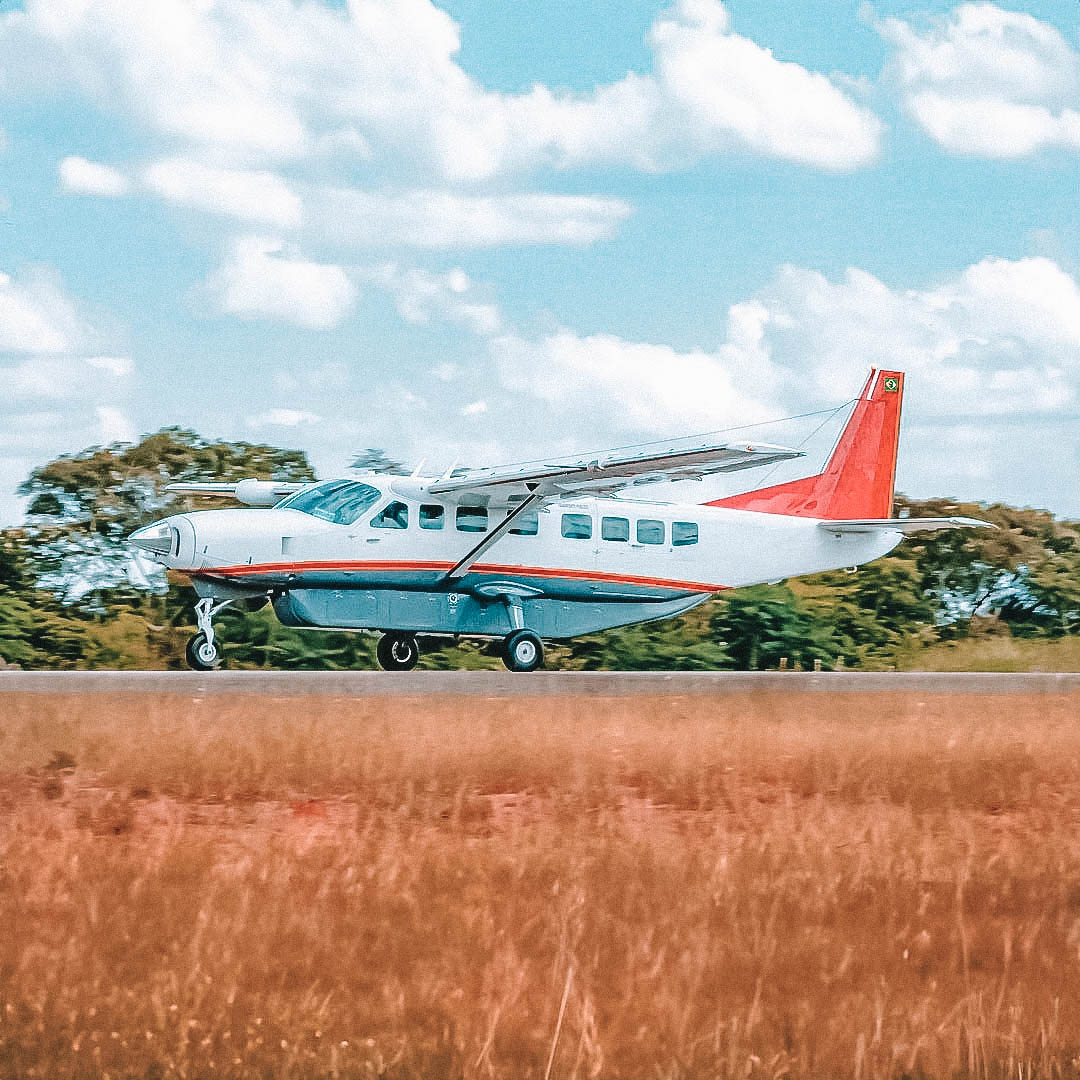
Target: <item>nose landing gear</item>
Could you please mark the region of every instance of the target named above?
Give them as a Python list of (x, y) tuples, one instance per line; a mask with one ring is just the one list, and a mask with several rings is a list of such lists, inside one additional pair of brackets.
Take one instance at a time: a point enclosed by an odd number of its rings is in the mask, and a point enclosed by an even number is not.
[(213, 617), (234, 601), (226, 600), (215, 603), (213, 597), (205, 597), (196, 602), (195, 609), (198, 632), (188, 641), (186, 649), (186, 659), (190, 668), (199, 671), (209, 671), (220, 667), (222, 662), (221, 653), (212, 624)]

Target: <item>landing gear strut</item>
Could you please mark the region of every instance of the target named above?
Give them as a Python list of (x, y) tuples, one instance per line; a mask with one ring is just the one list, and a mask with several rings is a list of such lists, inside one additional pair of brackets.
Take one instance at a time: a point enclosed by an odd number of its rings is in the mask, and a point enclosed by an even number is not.
[(511, 671), (524, 672), (532, 672), (543, 665), (543, 648), (541, 640), (537, 635), (526, 629), (517, 629), (504, 640), (502, 653), (505, 666)]
[(377, 647), (377, 658), (380, 665), (384, 670), (395, 671), (410, 670), (415, 667), (419, 657), (418, 643), (415, 636), (409, 633), (389, 632), (380, 637)]
[(216, 602), (210, 596), (199, 600), (195, 606), (196, 620), (199, 632), (190, 639), (186, 648), (186, 659), (189, 666), (196, 671), (209, 671), (220, 667), (222, 662), (221, 653), (212, 624), (213, 617), (233, 601), (229, 600)]

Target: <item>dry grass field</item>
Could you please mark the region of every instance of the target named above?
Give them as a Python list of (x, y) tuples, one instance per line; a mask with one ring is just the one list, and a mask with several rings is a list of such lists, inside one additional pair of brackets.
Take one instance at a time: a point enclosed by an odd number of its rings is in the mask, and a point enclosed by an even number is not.
[(668, 698), (364, 700), (6, 695), (0, 698), (0, 1076), (61, 1078), (350, 1077), (586, 1078), (1063, 1077), (1080, 1075), (1080, 698), (818, 694)]

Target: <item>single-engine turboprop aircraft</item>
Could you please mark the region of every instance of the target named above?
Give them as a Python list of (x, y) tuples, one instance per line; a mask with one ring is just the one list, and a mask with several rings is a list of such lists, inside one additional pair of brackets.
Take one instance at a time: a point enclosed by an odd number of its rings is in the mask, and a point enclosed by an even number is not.
[(823, 470), (814, 476), (700, 504), (651, 501), (634, 496), (635, 486), (758, 467), (801, 456), (803, 451), (770, 445), (708, 441), (676, 446), (664, 444), (502, 467), (453, 470), (441, 476), (368, 475), (303, 484), (248, 479), (235, 483), (173, 483), (170, 492), (227, 496), (259, 509), (224, 509), (178, 514), (136, 531), (129, 542), (162, 565), (188, 574), (200, 598), (196, 606), (198, 630), (187, 646), (187, 661), (198, 671), (219, 667), (221, 655), (212, 620), (227, 604), (272, 605), (287, 626), (383, 631), (376, 654), (383, 669), (410, 670), (418, 660), (417, 634), (501, 638), (504, 663), (513, 671), (531, 671), (543, 663), (542, 639), (559, 639), (686, 612), (718, 591), (868, 563), (892, 550), (907, 532), (986, 525), (972, 518), (895, 518), (891, 516), (904, 375), (900, 372), (873, 370)]

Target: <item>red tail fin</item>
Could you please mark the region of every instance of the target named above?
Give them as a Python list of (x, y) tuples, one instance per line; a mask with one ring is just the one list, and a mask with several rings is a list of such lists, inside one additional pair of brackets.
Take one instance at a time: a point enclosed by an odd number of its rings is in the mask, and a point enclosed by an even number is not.
[(714, 501), (710, 505), (778, 514), (834, 520), (849, 519), (888, 518), (892, 513), (901, 406), (904, 380), (903, 372), (872, 370), (849, 419), (824, 470), (812, 477), (760, 489)]

